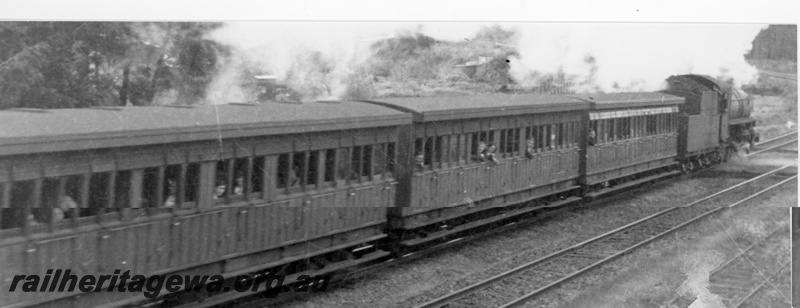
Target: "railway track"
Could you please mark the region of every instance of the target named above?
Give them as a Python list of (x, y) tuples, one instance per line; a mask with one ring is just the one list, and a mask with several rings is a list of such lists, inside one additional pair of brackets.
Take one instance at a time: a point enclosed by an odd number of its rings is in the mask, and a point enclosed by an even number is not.
[(786, 79), (797, 80), (797, 74), (785, 73), (770, 71), (760, 71), (759, 74), (763, 75), (768, 76)]
[[(517, 306), (597, 267), (619, 257), (685, 226), (726, 208), (737, 206), (762, 194), (796, 179), (796, 175), (781, 181), (775, 179), (772, 175), (797, 164), (793, 163), (776, 169), (686, 205), (666, 209), (624, 226), (518, 267), (428, 302), (417, 307), (465, 306), (480, 307), (512, 307)], [(758, 181), (778, 182), (768, 188), (759, 191), (750, 185)], [(724, 195), (738, 199), (729, 205), (728, 198), (718, 198)], [(519, 286), (525, 286), (524, 291)]]
[[(790, 290), (781, 290), (775, 286), (775, 281), (781, 273), (788, 275), (788, 271), (791, 260), (788, 256), (783, 260), (775, 260), (775, 249), (786, 247), (785, 243), (791, 240), (788, 226), (783, 226), (773, 231), (758, 242), (740, 250), (740, 252), (710, 273), (707, 291), (718, 296), (727, 308), (750, 307), (764, 307), (768, 306), (758, 302), (757, 294), (768, 289), (776, 291), (785, 306), (791, 305), (790, 296)], [(698, 295), (691, 296), (675, 297), (665, 307), (689, 307)]]
[(789, 133), (770, 139), (762, 141), (754, 145), (754, 151), (745, 156), (750, 157), (769, 151), (784, 147), (793, 144), (797, 143), (798, 131), (794, 131)]

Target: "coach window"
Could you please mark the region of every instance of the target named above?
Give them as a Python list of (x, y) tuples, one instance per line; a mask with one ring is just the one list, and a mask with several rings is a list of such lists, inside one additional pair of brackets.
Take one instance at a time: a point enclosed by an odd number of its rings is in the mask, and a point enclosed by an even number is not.
[(500, 138), (498, 146), (497, 153), (499, 157), (505, 157), (505, 153), (507, 153), (507, 147), (508, 143), (507, 134), (508, 129), (503, 129), (501, 130), (500, 131)]
[(500, 138), (498, 147), (498, 151), (499, 157), (508, 157), (508, 155), (511, 151), (512, 145), (511, 147), (511, 142), (510, 129), (503, 129), (501, 130), (500, 131)]
[(292, 160), (291, 167), (295, 174), (296, 174), (298, 183), (291, 187), (300, 187), (305, 189), (308, 182), (308, 167), (307, 160), (308, 152), (295, 152), (292, 156)]
[[(142, 185), (142, 197), (143, 207), (148, 208), (157, 208), (163, 201), (166, 196), (162, 195), (165, 193), (163, 189), (159, 192), (160, 173), (159, 168), (146, 168), (144, 171)], [(161, 193), (160, 199), (159, 197), (159, 193)]]
[[(362, 179), (371, 180), (372, 171), (373, 153), (373, 145), (365, 145), (361, 147), (361, 173)], [(439, 160), (441, 160), (441, 152), (439, 152)]]
[(396, 161), (396, 144), (393, 142), (391, 142), (387, 144), (387, 149), (386, 154), (387, 158), (386, 163), (387, 161), (387, 172), (391, 175), (393, 175), (395, 171)]
[(10, 194), (8, 208), (3, 208), (1, 229), (9, 229), (38, 224), (35, 219), (33, 214), (34, 202), (34, 189), (35, 183), (32, 181), (18, 181), (7, 184), (11, 187), (4, 190)]
[(569, 133), (568, 131), (569, 139), (568, 137), (569, 143), (569, 147), (573, 149), (576, 145), (576, 139), (577, 141), (576, 135), (577, 127), (577, 122), (574, 122), (574, 121), (569, 123), (568, 128)]
[(362, 160), (363, 158), (362, 147), (358, 146), (354, 146), (352, 149), (352, 153), (350, 165), (351, 167), (350, 171), (348, 175), (348, 179), (354, 182), (359, 182), (360, 177), (362, 173), (363, 167)]
[(320, 155), (320, 151), (310, 151), (308, 154), (307, 165), (306, 186), (315, 186), (319, 184)]
[(251, 190), (254, 194), (258, 193), (262, 193), (262, 198), (268, 197), (263, 195), (262, 191), (264, 183), (264, 173), (266, 160), (264, 156), (260, 156), (256, 157), (252, 160), (251, 176), (251, 180), (250, 184)]
[(597, 124), (596, 135), (597, 144), (601, 144), (605, 142), (605, 133), (606, 135), (604, 124), (604, 120), (597, 120)]
[(336, 180), (342, 181), (346, 181), (348, 177), (350, 168), (350, 159), (351, 161), (350, 155), (351, 153), (350, 148), (338, 148), (336, 155)]
[(386, 162), (387, 158), (386, 153), (386, 145), (388, 145), (384, 143), (382, 144), (378, 144), (373, 147), (373, 162), (372, 166), (373, 166), (372, 170), (373, 178), (380, 178), (386, 171)]
[(433, 161), (434, 155), (433, 150), (434, 146), (433, 137), (427, 137), (423, 138), (420, 138), (418, 142), (421, 146), (416, 149), (420, 149), (416, 152), (419, 154), (421, 153), (423, 156), (423, 165), (429, 170), (433, 168), (432, 163), (433, 165)]
[(109, 198), (114, 196), (109, 194), (109, 184), (111, 177), (110, 172), (104, 172), (100, 173), (94, 173), (91, 175), (89, 192), (90, 190), (89, 203), (89, 215), (96, 215), (101, 212), (101, 209), (108, 207), (108, 202)]
[(323, 182), (327, 185), (331, 185), (335, 181), (336, 163), (336, 149), (329, 149), (325, 150), (324, 167), (323, 178)]
[(296, 174), (291, 170), (291, 166), (289, 160), (289, 154), (280, 154), (278, 157), (276, 175), (277, 184), (277, 188), (281, 188), (285, 189), (290, 186), (294, 184), (296, 180)]
[(79, 209), (80, 195), (82, 179), (81, 176), (63, 176), (65, 177), (47, 178), (42, 181), (41, 195), (40, 200), (40, 207), (32, 210), (34, 217), (36, 223), (43, 223), (58, 222), (70, 218), (77, 218)]
[(115, 177), (115, 182), (114, 187), (115, 191), (114, 196), (114, 203), (113, 208), (117, 211), (122, 208), (130, 207), (130, 191), (132, 183), (131, 182), (131, 170), (124, 170), (122, 171), (118, 171)]
[(238, 159), (231, 159), (221, 160), (217, 162), (214, 189), (212, 198), (218, 202), (222, 202), (229, 203), (235, 200), (241, 200), (249, 183), (247, 175), (252, 172), (248, 166), (249, 162), (247, 158), (240, 158)]
[(431, 164), (431, 168), (433, 169), (442, 167), (444, 157), (443, 153), (447, 150), (443, 148), (445, 145), (443, 141), (443, 136), (431, 137), (434, 142), (433, 157), (433, 164)]

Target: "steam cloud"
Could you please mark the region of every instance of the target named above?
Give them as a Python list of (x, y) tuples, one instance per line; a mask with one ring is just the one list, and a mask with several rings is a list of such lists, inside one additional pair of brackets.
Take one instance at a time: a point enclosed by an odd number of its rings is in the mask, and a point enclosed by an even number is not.
[(524, 83), (530, 78), (530, 71), (554, 74), (560, 72), (569, 76), (576, 76), (577, 83), (583, 87), (577, 90), (586, 92), (653, 91), (661, 89), (666, 78), (671, 75), (689, 73), (731, 78), (738, 85), (750, 83), (757, 74), (756, 69), (745, 62), (743, 55), (750, 50), (753, 39), (767, 25), (737, 24), (573, 24), (524, 24), (519, 27), (520, 39), (518, 43), (520, 59), (511, 62), (511, 71), (516, 81)]
[[(581, 23), (521, 24), (501, 24), (500, 27), (517, 32), (515, 46), (520, 56), (510, 60), (510, 72), (516, 82), (524, 87), (535, 84), (537, 76), (559, 74), (567, 76), (576, 85), (579, 92), (655, 91), (661, 89), (664, 81), (669, 75), (691, 73), (730, 77), (737, 84), (746, 84), (754, 78), (756, 70), (744, 61), (743, 54), (750, 48), (753, 37), (766, 25), (696, 24), (585, 24)], [(209, 38), (232, 47), (232, 55), (220, 62), (222, 66), (207, 92), (209, 103), (222, 103), (252, 99), (242, 85), (243, 80), (252, 76), (244, 76), (243, 72), (275, 75), (279, 81), (309, 98), (337, 98), (343, 93), (349, 75), (359, 72), (359, 68), (370, 55), (370, 45), (379, 40), (392, 37), (400, 33), (418, 32), (438, 40), (457, 41), (472, 38), (480, 28), (494, 25), (483, 23), (321, 22), (230, 22), (210, 34)]]

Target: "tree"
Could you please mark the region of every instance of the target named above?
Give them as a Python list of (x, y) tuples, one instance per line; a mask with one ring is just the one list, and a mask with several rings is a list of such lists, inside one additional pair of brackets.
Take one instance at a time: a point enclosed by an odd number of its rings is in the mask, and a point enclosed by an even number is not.
[[(203, 95), (204, 91), (215, 71), (217, 53), (224, 51), (224, 47), (203, 38), (204, 34), (220, 25), (215, 23), (133, 23), (111, 22), (5, 22), (0, 25), (0, 109), (20, 107), (51, 108), (68, 108), (110, 105), (151, 105), (156, 92), (176, 89), (181, 94), (179, 103), (188, 104), (197, 102)], [(157, 42), (143, 36), (143, 28), (151, 29), (162, 34)]]

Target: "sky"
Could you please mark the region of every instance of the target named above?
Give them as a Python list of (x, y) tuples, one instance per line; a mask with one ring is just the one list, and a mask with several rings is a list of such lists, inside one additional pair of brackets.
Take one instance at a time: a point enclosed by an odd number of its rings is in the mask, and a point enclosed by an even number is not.
[(495, 24), (516, 30), (520, 35), (516, 43), (521, 56), (511, 61), (512, 74), (519, 83), (533, 70), (546, 73), (559, 71), (595, 79), (597, 88), (610, 92), (616, 87), (632, 90), (657, 90), (667, 75), (681, 73), (697, 73), (732, 77), (736, 83), (745, 83), (756, 72), (740, 58), (758, 31), (770, 23), (797, 23), (800, 1), (786, 0), (746, 1), (590, 1), (456, 0), (421, 1), (395, 0), (383, 1), (349, 0), (332, 1), (302, 0), (293, 1), (217, 0), (181, 1), (131, 0), (115, 1), (113, 6), (99, 0), (56, 1), (52, 0), (28, 0), (0, 10), (0, 20), (67, 20), (174, 21), (185, 20), (226, 22), (226, 26), (210, 38), (233, 45), (253, 59), (272, 59), (267, 63), (258, 63), (278, 75), (288, 70), (294, 54), (301, 50), (316, 50), (338, 61), (336, 76), (346, 76), (351, 65), (365, 57), (366, 49), (372, 41), (404, 32), (420, 32), (440, 40), (460, 40), (472, 37), (480, 27)]

